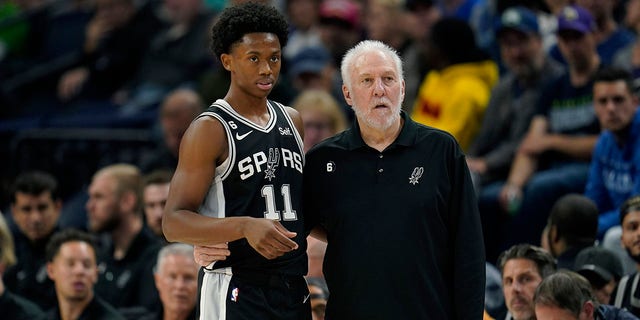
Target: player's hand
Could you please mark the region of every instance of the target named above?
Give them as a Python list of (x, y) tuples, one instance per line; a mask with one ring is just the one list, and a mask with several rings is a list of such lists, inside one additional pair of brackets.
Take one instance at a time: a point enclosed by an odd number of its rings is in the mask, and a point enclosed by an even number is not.
[(230, 255), (230, 251), (228, 249), (228, 243), (219, 243), (221, 244), (216, 244), (204, 246), (200, 246), (198, 245), (194, 246), (194, 259), (197, 264), (201, 266), (205, 267), (211, 264), (212, 262), (224, 260)]
[(259, 253), (267, 259), (274, 259), (286, 253), (298, 248), (297, 243), (292, 240), (297, 234), (289, 231), (277, 221), (260, 218), (252, 218), (246, 223), (244, 230), (245, 237), (250, 245)]

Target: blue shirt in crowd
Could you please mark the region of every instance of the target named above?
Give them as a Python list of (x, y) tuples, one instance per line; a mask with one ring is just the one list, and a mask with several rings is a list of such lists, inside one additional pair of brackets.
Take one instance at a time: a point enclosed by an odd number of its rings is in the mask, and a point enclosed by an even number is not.
[(608, 130), (603, 131), (598, 140), (594, 149), (588, 181), (584, 194), (596, 203), (600, 212), (598, 231), (599, 238), (603, 235), (605, 231), (611, 227), (619, 224), (619, 206), (632, 195), (640, 194), (640, 112), (636, 113), (625, 141), (619, 146), (613, 133)]

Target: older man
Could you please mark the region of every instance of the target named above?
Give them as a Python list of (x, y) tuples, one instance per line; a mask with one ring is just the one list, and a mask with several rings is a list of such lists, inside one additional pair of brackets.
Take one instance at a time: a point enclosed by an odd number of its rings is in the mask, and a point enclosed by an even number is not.
[[(352, 128), (321, 143), (308, 152), (305, 169), (304, 200), (306, 219), (310, 226), (318, 226), (314, 233), (321, 237), (326, 234), (328, 245), (324, 263), (324, 272), (330, 293), (326, 311), (327, 318), (338, 319), (481, 319), (483, 312), (485, 266), (481, 229), (472, 184), (462, 151), (451, 134), (417, 124), (400, 110), (405, 91), (401, 60), (394, 50), (379, 41), (363, 41), (347, 52), (342, 61), (343, 95), (355, 112), (356, 120)], [(372, 309), (370, 301), (384, 301)], [(392, 239), (402, 239), (402, 246)]]
[(155, 285), (158, 290), (162, 306), (162, 311), (140, 319), (143, 320), (179, 320), (196, 319), (195, 314), (195, 308), (198, 296), (197, 292), (198, 286), (198, 266), (194, 260), (193, 255), (193, 246), (179, 243), (173, 243), (164, 247), (159, 251), (154, 274)]

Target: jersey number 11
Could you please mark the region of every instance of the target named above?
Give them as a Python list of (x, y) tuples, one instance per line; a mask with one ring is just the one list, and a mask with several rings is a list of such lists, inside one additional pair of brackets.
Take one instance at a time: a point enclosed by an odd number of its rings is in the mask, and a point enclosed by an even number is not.
[[(266, 185), (261, 188), (262, 197), (265, 198), (266, 210), (264, 213), (266, 219), (275, 220), (281, 220), (280, 211), (276, 210), (275, 196), (274, 191), (274, 185)], [(290, 185), (286, 184), (281, 186), (281, 193), (283, 197), (284, 209), (282, 212), (282, 220), (288, 221), (297, 220), (296, 212), (292, 207), (290, 191)]]

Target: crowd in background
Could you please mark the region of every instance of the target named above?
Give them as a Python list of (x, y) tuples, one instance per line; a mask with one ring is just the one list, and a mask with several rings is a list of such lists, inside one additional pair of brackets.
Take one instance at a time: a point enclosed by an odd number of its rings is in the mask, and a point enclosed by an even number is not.
[[(544, 268), (548, 254), (555, 268), (578, 271), (590, 282), (599, 301), (591, 311), (608, 304), (624, 307), (640, 317), (640, 305), (634, 305), (640, 247), (637, 239), (640, 185), (640, 115), (637, 111), (640, 88), (640, 0), (283, 0), (270, 2), (288, 17), (290, 24), (289, 42), (282, 52), (283, 70), (270, 98), (298, 109), (303, 120), (305, 150), (347, 127), (355, 119), (342, 94), (339, 66), (344, 52), (363, 39), (380, 40), (394, 48), (403, 59), (406, 84), (403, 111), (417, 122), (446, 131), (457, 139), (467, 156), (483, 225), (487, 262), (487, 288), (485, 302), (488, 318), (527, 319), (538, 312), (538, 305), (562, 307), (546, 286), (536, 289), (552, 272)], [(200, 0), (12, 0), (0, 2), (0, 155), (0, 206), (12, 237), (0, 222), (0, 285), (0, 298), (8, 292), (33, 310), (70, 310), (63, 297), (94, 290), (100, 306), (129, 319), (154, 319), (170, 313), (177, 319), (194, 316), (196, 307), (197, 269), (188, 246), (167, 247), (161, 231), (161, 217), (172, 173), (177, 164), (180, 140), (191, 121), (211, 103), (225, 95), (231, 78), (210, 51), (210, 28), (220, 10), (233, 2)], [(320, 319), (328, 294), (320, 269), (324, 244), (309, 240), (309, 281), (314, 319)], [(73, 282), (67, 294), (55, 263), (65, 252), (90, 251), (85, 268), (99, 270), (97, 278)], [(509, 260), (532, 264), (536, 281), (512, 287), (519, 271)], [(144, 133), (144, 144), (122, 149), (100, 148), (115, 141), (140, 142), (129, 135)], [(44, 148), (54, 134), (61, 133), (54, 148)], [(581, 282), (571, 275), (548, 281)], [(66, 241), (87, 246), (65, 247)], [(82, 162), (73, 156), (83, 151)]]

